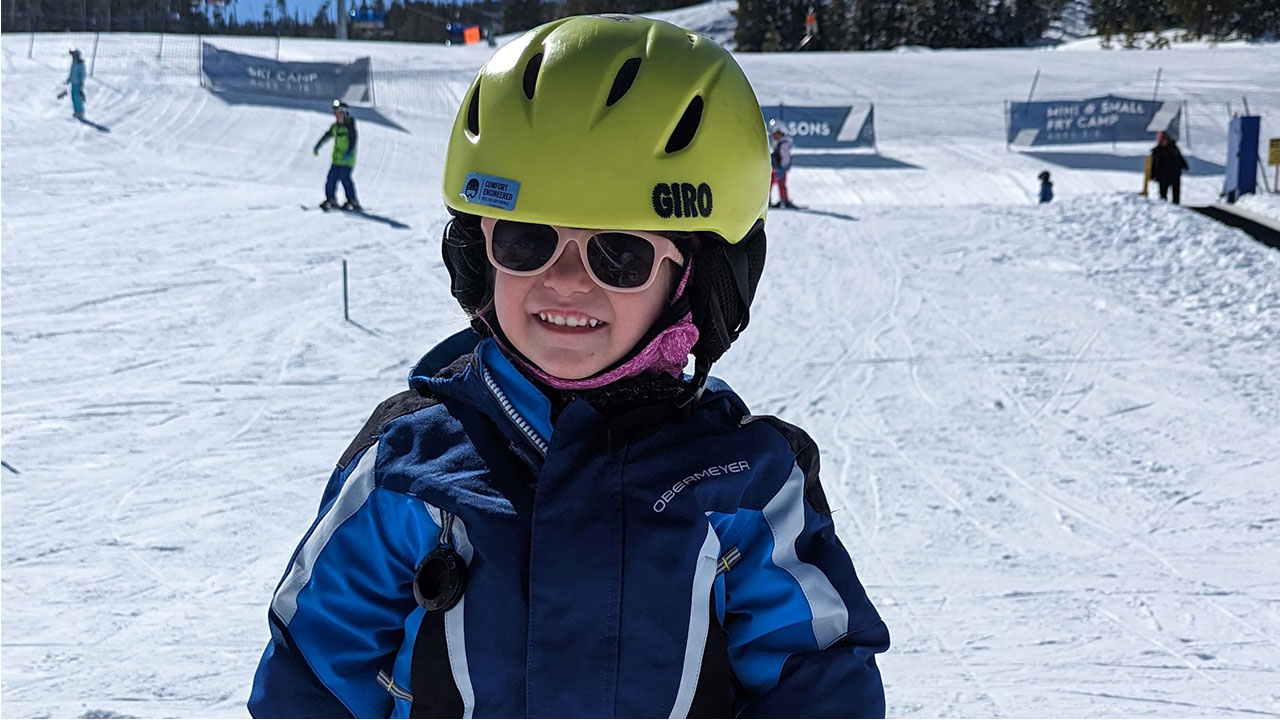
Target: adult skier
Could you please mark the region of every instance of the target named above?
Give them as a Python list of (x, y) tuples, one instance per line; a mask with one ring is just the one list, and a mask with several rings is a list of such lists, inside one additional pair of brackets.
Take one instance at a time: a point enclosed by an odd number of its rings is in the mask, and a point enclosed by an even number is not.
[(63, 85), (69, 85), (69, 92), (73, 108), (73, 116), (79, 119), (84, 119), (85, 111), (85, 99), (84, 86), (86, 75), (84, 62), (79, 48), (70, 48), (69, 53), (72, 58), (68, 76)]
[[(883, 717), (885, 695), (875, 659), (890, 639), (837, 536), (819, 478), (818, 450), (803, 430), (772, 417), (752, 415), (743, 400), (708, 371), (744, 329), (765, 258), (768, 146), (756, 96), (732, 55), (711, 40), (639, 15), (572, 16), (536, 28), (497, 51), (465, 93), (446, 149), (442, 191), (450, 215), (441, 246), (453, 293), (472, 325), (434, 348), (412, 370), (408, 390), (382, 403), (337, 464), (320, 504), (319, 515), (291, 559), (268, 612), (272, 635), (255, 677), (248, 709), (258, 717)], [(683, 374), (689, 353), (696, 358), (692, 377)]]
[(341, 182), (347, 200), (341, 207), (346, 210), (360, 211), (362, 208), (358, 200), (352, 174), (356, 160), (357, 134), (355, 119), (351, 116), (349, 105), (339, 100), (333, 100), (332, 107), (335, 121), (316, 143), (313, 149), (313, 154), (318, 155), (320, 147), (332, 137), (334, 143), (330, 167), (325, 186), (325, 199), (319, 206), (326, 211), (337, 206), (335, 195), (337, 183)]

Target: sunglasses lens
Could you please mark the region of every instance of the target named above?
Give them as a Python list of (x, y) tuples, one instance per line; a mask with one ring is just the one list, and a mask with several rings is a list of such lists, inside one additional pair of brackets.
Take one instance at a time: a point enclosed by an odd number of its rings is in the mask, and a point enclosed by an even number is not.
[(648, 281), (654, 265), (655, 253), (654, 245), (646, 238), (622, 232), (603, 232), (592, 237), (587, 246), (587, 255), (591, 270), (600, 281), (612, 287), (623, 289), (640, 287)]
[(506, 221), (498, 221), (494, 227), (491, 241), (494, 260), (504, 268), (517, 272), (531, 272), (543, 267), (554, 256), (559, 240), (554, 228), (550, 226)]

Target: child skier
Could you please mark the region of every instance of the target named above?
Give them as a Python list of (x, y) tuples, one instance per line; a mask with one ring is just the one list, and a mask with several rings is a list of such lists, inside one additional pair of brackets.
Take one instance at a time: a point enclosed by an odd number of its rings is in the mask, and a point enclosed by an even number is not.
[(316, 143), (312, 153), (317, 156), (321, 146), (332, 137), (334, 141), (331, 163), (325, 186), (325, 199), (320, 206), (325, 211), (337, 206), (335, 195), (337, 183), (341, 182), (347, 201), (340, 207), (344, 209), (358, 211), (363, 210), (357, 198), (352, 174), (356, 158), (357, 138), (355, 119), (351, 116), (349, 105), (339, 100), (333, 100), (332, 107), (335, 121)]
[(795, 143), (787, 133), (783, 123), (772, 119), (769, 124), (771, 129), (770, 136), (772, 148), (771, 153), (771, 188), (776, 183), (779, 193), (779, 200), (769, 206), (776, 208), (796, 209), (795, 205), (790, 201), (786, 181), (786, 176), (792, 163), (792, 149)]
[[(755, 94), (729, 53), (709, 40), (654, 19), (611, 15), (566, 18), (534, 29), (494, 54), (464, 96), (447, 149), (442, 190), (452, 217), (444, 232), (443, 254), (454, 295), (473, 325), (430, 351), (409, 374), (410, 389), (383, 402), (341, 458), (324, 492), (318, 517), (298, 548), (270, 604), (271, 639), (257, 671), (248, 709), (256, 716), (483, 717), (884, 716), (884, 693), (874, 656), (888, 647), (888, 634), (837, 537), (818, 475), (818, 450), (802, 430), (771, 417), (751, 415), (737, 395), (707, 372), (745, 326), (765, 256), (768, 150)], [(692, 378), (681, 373), (690, 352), (697, 360)]]
[(1040, 180), (1039, 197), (1039, 203), (1044, 204), (1051, 202), (1053, 198), (1052, 182), (1050, 180), (1050, 173), (1047, 171), (1042, 171), (1037, 178)]

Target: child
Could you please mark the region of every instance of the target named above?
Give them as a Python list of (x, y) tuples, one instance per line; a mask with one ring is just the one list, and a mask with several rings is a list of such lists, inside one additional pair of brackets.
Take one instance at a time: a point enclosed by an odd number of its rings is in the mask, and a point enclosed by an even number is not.
[(1039, 201), (1042, 204), (1049, 203), (1053, 198), (1052, 182), (1050, 180), (1050, 173), (1047, 171), (1042, 171), (1037, 178), (1040, 180)]
[(321, 146), (332, 136), (334, 143), (330, 167), (325, 186), (325, 200), (320, 204), (320, 208), (326, 211), (337, 206), (335, 196), (337, 184), (341, 181), (347, 201), (341, 207), (346, 210), (362, 211), (362, 207), (358, 201), (352, 175), (354, 169), (357, 144), (357, 134), (355, 120), (351, 115), (349, 106), (344, 102), (335, 99), (332, 104), (335, 121), (314, 145), (312, 154), (317, 155)]
[[(875, 654), (888, 648), (888, 631), (868, 599), (836, 534), (819, 480), (817, 448), (802, 430), (771, 417), (751, 415), (737, 395), (707, 372), (744, 327), (764, 260), (768, 157), (760, 108), (744, 75), (727, 51), (705, 38), (648, 18), (610, 15), (567, 18), (536, 28), (494, 54), (464, 96), (444, 162), (444, 199), (452, 215), (442, 247), (454, 294), (473, 324), (426, 354), (409, 376), (410, 389), (382, 403), (340, 460), (325, 491), (318, 518), (297, 549), (270, 606), (272, 638), (258, 669), (248, 707), (255, 716), (458, 717), (881, 716), (886, 710)], [(692, 379), (681, 373), (690, 352), (697, 358)]]
[(779, 199), (776, 203), (772, 203), (769, 207), (794, 209), (798, 208), (790, 201), (786, 181), (786, 177), (792, 162), (792, 150), (795, 142), (787, 134), (784, 124), (776, 120), (771, 120), (769, 124), (771, 129), (770, 136), (772, 145), (771, 156), (771, 187), (776, 184), (779, 191)]
[(1157, 145), (1151, 150), (1151, 177), (1157, 181), (1161, 200), (1168, 200), (1170, 190), (1172, 190), (1172, 202), (1180, 205), (1180, 178), (1183, 171), (1189, 169), (1188, 164), (1178, 148), (1174, 139), (1167, 131), (1162, 130), (1157, 132)]

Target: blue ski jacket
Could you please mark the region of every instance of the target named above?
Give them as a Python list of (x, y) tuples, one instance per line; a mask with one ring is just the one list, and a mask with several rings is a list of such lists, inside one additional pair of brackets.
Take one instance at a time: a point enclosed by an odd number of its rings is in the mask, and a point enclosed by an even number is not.
[[(465, 331), (436, 347), (411, 372), (409, 390), (382, 403), (338, 463), (325, 490), (317, 519), (297, 547), (268, 610), (271, 638), (259, 665), (248, 706), (254, 717), (807, 717), (884, 717), (884, 691), (874, 655), (887, 649), (890, 638), (836, 535), (819, 479), (817, 448), (803, 431), (773, 418), (750, 415), (738, 396), (714, 378), (686, 419), (627, 428), (582, 398), (572, 399), (553, 419), (550, 400), (514, 367), (495, 343)], [(448, 610), (428, 612), (414, 599), (415, 571), (444, 538), (466, 562), (468, 578), (460, 601)]]
[(74, 91), (84, 86), (86, 74), (85, 66), (82, 60), (73, 60), (71, 64), (68, 77), (64, 84), (70, 84)]

